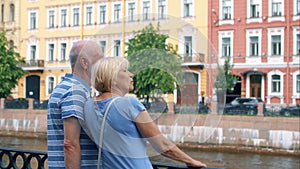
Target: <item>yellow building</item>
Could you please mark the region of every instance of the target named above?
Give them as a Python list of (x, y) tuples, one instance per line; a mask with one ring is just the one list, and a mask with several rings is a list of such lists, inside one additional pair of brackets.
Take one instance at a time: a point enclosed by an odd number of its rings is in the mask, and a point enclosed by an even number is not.
[(169, 35), (168, 44), (178, 49), (178, 52), (184, 61), (182, 66), (186, 72), (186, 85), (181, 92), (174, 91), (174, 102), (190, 105), (195, 105), (198, 101), (198, 96), (202, 91), (206, 91), (205, 57), (207, 53), (207, 30), (208, 14), (207, 10), (208, 6), (207, 0), (109, 0), (67, 0), (63, 1), (59, 0), (53, 0), (49, 1), (41, 0), (25, 0), (20, 2), (21, 9), (20, 24), (21, 28), (20, 37), (20, 53), (27, 61), (22, 67), (31, 73), (21, 79), (19, 83), (18, 93), (19, 97), (39, 99), (41, 101), (48, 99), (54, 86), (58, 84), (67, 72), (70, 72), (69, 56), (69, 52), (73, 42), (82, 39), (96, 40), (101, 46), (106, 56), (122, 56), (127, 47), (123, 44), (133, 36), (133, 30), (139, 30), (151, 22), (155, 25), (159, 22), (161, 26), (160, 32)]

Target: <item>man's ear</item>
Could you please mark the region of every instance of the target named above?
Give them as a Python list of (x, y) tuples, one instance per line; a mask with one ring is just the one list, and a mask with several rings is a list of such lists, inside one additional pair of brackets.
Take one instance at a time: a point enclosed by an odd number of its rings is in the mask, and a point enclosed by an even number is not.
[(87, 59), (82, 57), (80, 59), (80, 65), (84, 68), (82, 69), (87, 70), (88, 68), (88, 64), (89, 64)]

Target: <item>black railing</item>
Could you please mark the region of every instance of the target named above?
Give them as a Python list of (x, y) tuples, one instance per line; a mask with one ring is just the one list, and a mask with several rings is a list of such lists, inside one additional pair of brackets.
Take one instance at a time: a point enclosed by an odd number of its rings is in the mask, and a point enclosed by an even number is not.
[(26, 60), (26, 62), (21, 64), (20, 66), (23, 67), (35, 67), (44, 68), (45, 62), (44, 64), (44, 60), (37, 60), (34, 59), (30, 60)]
[[(33, 168), (44, 169), (49, 167), (46, 167), (46, 161), (48, 157), (46, 152), (37, 151), (23, 150), (12, 148), (6, 148), (0, 147), (0, 168), (3, 169), (29, 169)], [(154, 169), (188, 169), (192, 167), (187, 167), (186, 165), (174, 164), (169, 164), (157, 162), (153, 162), (152, 165)], [(195, 169), (197, 168), (192, 168)]]
[(202, 53), (188, 53), (184, 54), (180, 54), (181, 57), (184, 63), (189, 62), (197, 62), (204, 63), (205, 61), (205, 55)]
[(3, 169), (27, 169), (36, 168), (41, 169), (45, 169), (45, 161), (46, 161), (48, 157), (46, 152), (23, 150), (11, 148), (6, 148), (0, 147), (0, 168)]

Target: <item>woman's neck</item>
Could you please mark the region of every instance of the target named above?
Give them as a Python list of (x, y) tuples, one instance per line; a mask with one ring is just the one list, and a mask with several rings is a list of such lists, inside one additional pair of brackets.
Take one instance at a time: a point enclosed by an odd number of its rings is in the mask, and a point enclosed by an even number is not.
[(106, 92), (99, 94), (101, 95), (96, 96), (96, 98), (94, 99), (99, 100), (104, 100), (110, 98), (114, 96), (124, 96), (117, 93), (113, 92), (115, 93), (108, 91)]
[(113, 95), (113, 93), (111, 92), (106, 92), (102, 93), (100, 95), (96, 96), (96, 98), (94, 99), (99, 100), (104, 100), (112, 97)]
[(96, 100), (104, 100), (110, 98), (114, 96), (120, 96), (122, 97), (126, 95), (126, 93), (122, 93), (121, 91), (117, 90), (111, 90), (113, 91), (108, 91), (104, 92), (97, 96), (96, 95)]

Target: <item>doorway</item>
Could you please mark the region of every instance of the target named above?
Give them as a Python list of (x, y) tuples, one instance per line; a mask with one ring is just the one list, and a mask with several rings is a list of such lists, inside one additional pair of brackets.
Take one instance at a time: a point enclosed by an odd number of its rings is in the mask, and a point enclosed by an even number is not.
[(250, 97), (262, 98), (261, 97), (261, 86), (262, 76), (260, 75), (250, 75)]
[(26, 98), (32, 98), (36, 100), (39, 100), (40, 96), (40, 77), (35, 75), (30, 75), (32, 76), (27, 76), (26, 79)]
[(184, 80), (183, 78), (184, 83), (182, 87), (178, 90), (177, 91), (177, 104), (184, 106), (196, 106), (198, 103), (198, 83), (199, 75), (195, 73), (189, 72), (185, 72), (184, 75)]

